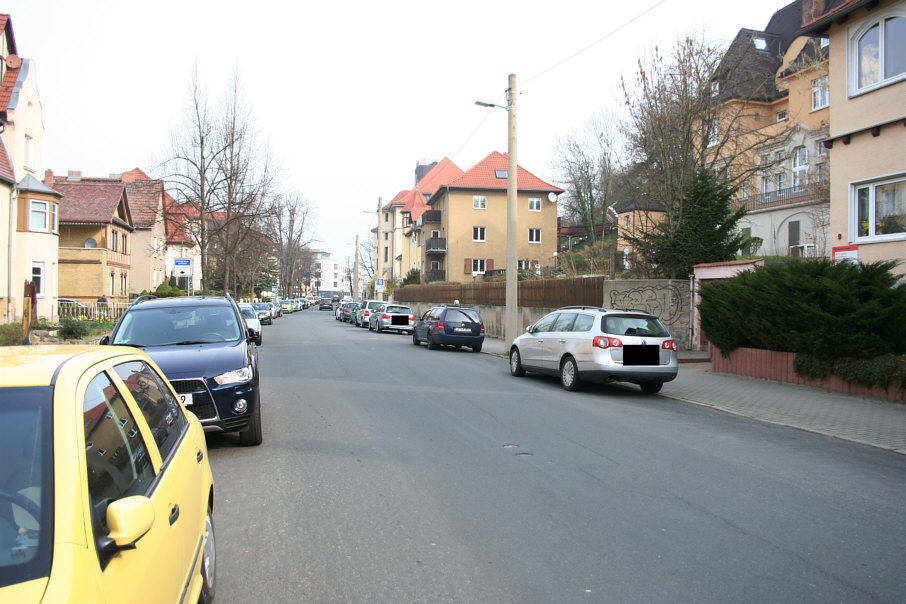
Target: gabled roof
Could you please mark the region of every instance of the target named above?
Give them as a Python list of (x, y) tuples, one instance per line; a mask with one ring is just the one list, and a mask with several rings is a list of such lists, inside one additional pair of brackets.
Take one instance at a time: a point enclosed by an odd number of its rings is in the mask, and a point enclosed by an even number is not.
[[(9, 55), (6, 59), (6, 70), (0, 83), (0, 111), (5, 115), (6, 111), (11, 108), (11, 104), (11, 100), (17, 98), (18, 94), (18, 90), (21, 85), (20, 78), (20, 73), (23, 63), (22, 59), (15, 55)], [(12, 109), (15, 107), (15, 102), (12, 102)]]
[(646, 193), (642, 193), (639, 197), (629, 203), (616, 208), (618, 214), (623, 214), (637, 211), (650, 212), (665, 212), (666, 208), (662, 202), (656, 199), (651, 197)]
[(132, 230), (133, 225), (124, 183), (118, 179), (100, 178), (86, 178), (72, 179), (62, 176), (55, 176), (52, 188), (63, 195), (60, 205), (60, 223), (104, 224), (116, 223)]
[(159, 180), (137, 180), (125, 183), (126, 191), (128, 196), (130, 209), (132, 213), (135, 228), (151, 228), (157, 220), (159, 207), (162, 202), (163, 182)]
[[(494, 151), (463, 174), (445, 185), (441, 185), (429, 201), (427, 205), (444, 189), (502, 190), (506, 190), (507, 186), (506, 172), (508, 168), (508, 155)], [(563, 190), (542, 180), (520, 166), (517, 166), (517, 185), (519, 191), (553, 192), (557, 194), (563, 193)]]
[(440, 187), (449, 183), (455, 180), (465, 173), (459, 167), (446, 157), (444, 157), (417, 183), (416, 187), (425, 199), (429, 199)]
[(430, 171), (419, 181), (415, 188), (407, 192), (401, 213), (408, 213), (412, 221), (417, 220), (428, 208), (426, 201), (443, 185), (464, 175), (463, 171), (445, 156), (441, 161), (434, 165)]
[(393, 199), (382, 207), (380, 211), (389, 211), (392, 207), (397, 206), (403, 206), (402, 198), (406, 195), (407, 191), (405, 190), (401, 190), (395, 195)]
[(1, 180), (10, 184), (15, 184), (15, 175), (14, 170), (4, 143), (0, 137), (0, 180)]
[(4, 32), (7, 45), (6, 51), (3, 55), (14, 55), (18, 54), (16, 46), (14, 34), (10, 16), (9, 14), (0, 14), (0, 27)]

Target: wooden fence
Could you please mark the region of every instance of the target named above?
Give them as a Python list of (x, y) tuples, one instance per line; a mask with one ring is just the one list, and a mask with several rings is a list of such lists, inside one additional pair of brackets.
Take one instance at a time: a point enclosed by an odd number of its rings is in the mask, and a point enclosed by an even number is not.
[[(604, 276), (595, 277), (545, 280), (522, 281), (518, 283), (518, 307), (556, 308), (572, 305), (600, 306), (604, 305), (603, 294)], [(505, 306), (505, 281), (489, 282), (432, 284), (407, 286), (394, 290), (393, 296), (396, 301), (414, 303), (418, 302), (433, 303), (447, 302), (451, 304), (457, 299), (461, 305), (488, 305)]]

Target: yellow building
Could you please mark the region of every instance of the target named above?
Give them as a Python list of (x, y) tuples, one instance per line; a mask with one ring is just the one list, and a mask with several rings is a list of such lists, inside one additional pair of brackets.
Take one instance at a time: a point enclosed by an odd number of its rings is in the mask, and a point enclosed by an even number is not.
[[(428, 209), (419, 218), (424, 237), (421, 254), (426, 282), (437, 281), (468, 282), (492, 272), (508, 268), (506, 262), (507, 208), (507, 156), (498, 152), (493, 152), (459, 177), (439, 187), (427, 202)], [(553, 266), (557, 249), (557, 197), (563, 190), (543, 181), (520, 166), (517, 173), (517, 215), (518, 269), (530, 269)]]
[(828, 1), (802, 0), (802, 33), (826, 37), (829, 41), (829, 77), (830, 132), (824, 144), (830, 155), (830, 237), (835, 259), (854, 258), (862, 262), (885, 260), (906, 261), (906, 32), (906, 0), (832, 2)]
[(124, 183), (118, 178), (82, 178), (80, 172), (71, 172), (65, 177), (55, 177), (51, 171), (47, 171), (44, 182), (63, 195), (60, 205), (59, 276), (59, 291), (61, 296), (92, 304), (102, 296), (112, 303), (124, 303), (129, 301), (131, 264), (134, 228)]

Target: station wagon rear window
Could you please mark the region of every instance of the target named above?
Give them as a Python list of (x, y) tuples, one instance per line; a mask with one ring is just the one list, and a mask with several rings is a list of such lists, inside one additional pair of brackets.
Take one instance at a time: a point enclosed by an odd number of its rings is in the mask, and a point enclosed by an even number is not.
[(602, 318), (602, 332), (615, 335), (633, 335), (655, 337), (669, 337), (669, 333), (663, 325), (656, 317), (641, 315), (607, 315)]

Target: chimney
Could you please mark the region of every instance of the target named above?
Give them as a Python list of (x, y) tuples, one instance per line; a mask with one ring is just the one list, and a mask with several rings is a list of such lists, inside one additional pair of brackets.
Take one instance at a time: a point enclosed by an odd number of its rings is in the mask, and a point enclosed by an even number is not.
[(81, 179), (81, 171), (70, 170), (68, 172), (66, 180), (69, 181), (80, 181)]
[(44, 184), (49, 187), (52, 188), (54, 184), (54, 175), (52, 170), (48, 169), (45, 172), (43, 183)]

